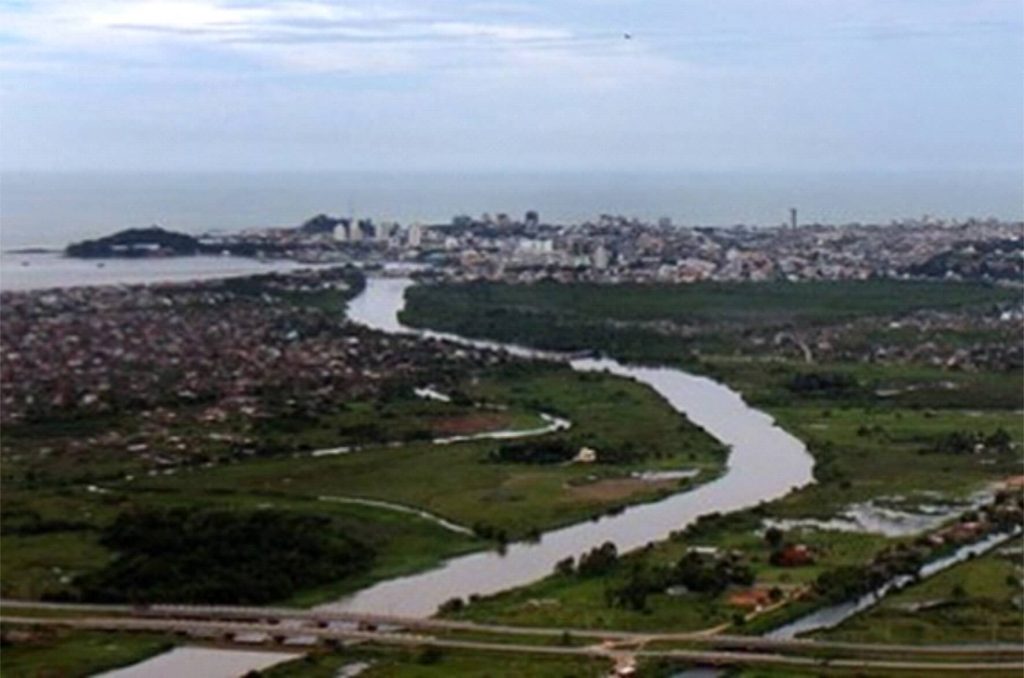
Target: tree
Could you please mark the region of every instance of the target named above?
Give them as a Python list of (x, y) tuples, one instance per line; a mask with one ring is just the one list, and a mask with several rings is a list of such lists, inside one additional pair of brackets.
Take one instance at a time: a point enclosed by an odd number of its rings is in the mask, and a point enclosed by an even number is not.
[(618, 555), (616, 546), (609, 541), (581, 556), (577, 567), (577, 571), (580, 576), (587, 577), (602, 575), (606, 573), (614, 567), (618, 561)]
[(777, 527), (772, 526), (767, 529), (764, 536), (766, 541), (773, 551), (781, 547), (785, 536), (783, 531)]
[(443, 652), (439, 647), (433, 646), (429, 646), (422, 649), (419, 653), (417, 659), (417, 663), (424, 665), (435, 665), (443, 659)]
[(610, 589), (607, 596), (611, 605), (637, 611), (646, 611), (646, 601), (648, 594), (659, 588), (656, 582), (652, 581), (648, 569), (641, 563), (636, 563), (631, 569), (626, 580), (621, 586)]
[(101, 544), (118, 554), (110, 563), (75, 580), (85, 600), (100, 602), (156, 602), (231, 604), (262, 604), (286, 598), (301, 589), (339, 580), (369, 567), (374, 555), (370, 547), (338, 530), (329, 518), (279, 510), (238, 511), (185, 508), (143, 509), (124, 512), (102, 533)]
[(438, 612), (442, 614), (456, 613), (464, 609), (465, 604), (462, 598), (458, 597), (453, 597), (441, 604), (438, 609)]
[(571, 576), (575, 570), (575, 563), (574, 558), (570, 556), (556, 563), (554, 570), (556, 574), (564, 576)]

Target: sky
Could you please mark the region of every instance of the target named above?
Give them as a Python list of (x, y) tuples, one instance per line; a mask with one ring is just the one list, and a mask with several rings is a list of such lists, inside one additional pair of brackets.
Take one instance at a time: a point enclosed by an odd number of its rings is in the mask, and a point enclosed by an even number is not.
[(408, 171), (883, 171), (1024, 171), (1024, 6), (1020, 0), (375, 0), (344, 2), (311, 0), (0, 0), (0, 170), (215, 171), (403, 170)]

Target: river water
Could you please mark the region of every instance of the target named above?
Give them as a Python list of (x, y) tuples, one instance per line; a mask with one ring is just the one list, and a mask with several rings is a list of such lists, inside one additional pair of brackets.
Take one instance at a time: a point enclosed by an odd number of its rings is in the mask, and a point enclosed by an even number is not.
[(26, 253), (4, 252), (0, 254), (0, 291), (15, 291), (105, 285), (183, 282), (287, 271), (311, 266), (284, 260), (262, 261), (246, 257), (208, 256), (150, 258), (74, 259), (55, 252), (38, 252)]
[[(434, 570), (385, 581), (327, 605), (325, 609), (409, 616), (430, 616), (449, 598), (491, 594), (530, 583), (548, 575), (560, 559), (578, 555), (608, 540), (616, 544), (620, 552), (636, 549), (650, 542), (664, 539), (708, 513), (735, 511), (773, 500), (811, 482), (813, 461), (802, 442), (777, 426), (771, 417), (748, 406), (737, 393), (710, 379), (694, 376), (674, 368), (629, 366), (610, 359), (571, 360), (572, 369), (586, 372), (605, 371), (645, 383), (659, 393), (674, 408), (731, 449), (724, 475), (691, 491), (627, 509), (620, 514), (546, 532), (538, 543), (514, 543), (503, 552), (481, 552), (451, 559)], [(398, 319), (411, 280), (404, 278), (369, 278), (364, 292), (349, 304), (349, 316), (357, 322), (388, 332), (412, 332), (471, 344), (505, 348), (519, 355), (545, 355), (524, 348), (471, 340), (434, 332), (422, 332), (402, 326)]]
[(189, 647), (178, 647), (151, 658), (127, 667), (99, 674), (94, 678), (151, 678), (159, 676), (187, 676), (191, 678), (234, 678), (267, 669), (275, 665), (296, 659), (301, 655), (295, 653), (258, 650), (259, 649), (243, 650), (221, 648)]

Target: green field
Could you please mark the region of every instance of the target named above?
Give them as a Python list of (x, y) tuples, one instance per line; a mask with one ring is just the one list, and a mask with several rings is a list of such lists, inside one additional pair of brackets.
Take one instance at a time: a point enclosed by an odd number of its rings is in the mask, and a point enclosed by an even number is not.
[(2, 673), (5, 678), (78, 678), (136, 663), (172, 648), (173, 641), (170, 637), (148, 634), (134, 634), (79, 631), (26, 630), (4, 627), (5, 641), (2, 653)]
[[(421, 441), (461, 434), (470, 434), (501, 430), (528, 430), (544, 425), (537, 411), (505, 404), (478, 404), (461, 400), (457, 403), (422, 399), (404, 392), (377, 399), (352, 400), (316, 417), (278, 416), (253, 423), (231, 420), (199, 426), (184, 423), (168, 425), (163, 445), (154, 445), (153, 451), (188, 466), (236, 461), (242, 448), (258, 456), (280, 456), (326, 448)], [(140, 426), (139, 419), (124, 415), (17, 424), (5, 427), (3, 481), (7, 486), (103, 482), (129, 474), (144, 474), (153, 468), (133, 454), (96, 445), (86, 454), (53, 454), (41, 456), (36, 453), (40, 448), (58, 449), (70, 439), (102, 436), (105, 431), (116, 430), (128, 436)], [(181, 459), (170, 440), (189, 440), (189, 454)], [(244, 445), (229, 442), (240, 437), (252, 441)]]
[(755, 586), (766, 590), (776, 587), (788, 592), (810, 584), (827, 568), (858, 564), (867, 561), (887, 540), (879, 536), (817, 531), (802, 535), (800, 541), (811, 547), (818, 556), (817, 562), (810, 566), (786, 568), (769, 563), (770, 550), (758, 532), (763, 511), (733, 514), (698, 534), (679, 534), (648, 549), (625, 555), (607, 575), (589, 578), (556, 574), (529, 585), (477, 600), (459, 613), (447, 615), (457, 618), (534, 626), (629, 629), (633, 630), (695, 631), (733, 624), (735, 614), (749, 611), (731, 604), (729, 597), (739, 589), (732, 586), (720, 595), (686, 592), (653, 594), (647, 598), (645, 609), (640, 611), (607, 604), (606, 591), (625, 585), (633, 568), (671, 567), (691, 548), (715, 548), (721, 553), (739, 553), (756, 575)]
[(504, 678), (518, 678), (525, 676), (544, 678), (598, 678), (607, 676), (610, 664), (607, 660), (569, 657), (550, 657), (448, 650), (406, 650), (382, 648), (320, 653), (273, 667), (262, 673), (267, 678), (334, 678), (342, 667), (359, 663), (369, 664), (369, 668), (359, 675), (366, 678), (445, 678), (449, 677)]
[(717, 475), (725, 456), (723, 448), (702, 431), (686, 421), (648, 387), (617, 377), (573, 373), (564, 368), (481, 382), (466, 388), (471, 395), (485, 399), (500, 398), (507, 403), (567, 417), (574, 425), (566, 432), (549, 436), (596, 449), (600, 459), (601, 451), (630, 448), (645, 458), (632, 464), (567, 464), (547, 465), (489, 462), (489, 452), (499, 447), (495, 440), (441, 446), (425, 443), (367, 449), (334, 457), (266, 459), (138, 481), (125, 485), (135, 491), (198, 494), (306, 497), (341, 496), (386, 500), (422, 508), (467, 527), (481, 523), (513, 540), (556, 526), (586, 519), (627, 504), (653, 499), (678, 490), (679, 483), (649, 482), (628, 477), (635, 470), (688, 467), (702, 470), (704, 480)]
[[(371, 569), (333, 584), (306, 590), (285, 602), (302, 605), (320, 602), (383, 579), (431, 567), (443, 558), (488, 546), (486, 541), (451, 532), (427, 520), (382, 508), (322, 500), (321, 497), (377, 499), (422, 508), (477, 530), (491, 541), (527, 537), (554, 526), (585, 519), (628, 504), (653, 499), (678, 490), (680, 482), (649, 482), (628, 477), (635, 470), (687, 467), (702, 470), (701, 482), (717, 475), (724, 460), (724, 449), (676, 413), (650, 389), (625, 379), (603, 375), (580, 375), (563, 368), (523, 369), (466, 384), (466, 393), (498, 416), (502, 427), (532, 428), (542, 423), (535, 413), (548, 412), (568, 418), (574, 424), (568, 431), (543, 437), (606, 451), (631, 450), (639, 460), (628, 464), (541, 465), (492, 462), (488, 456), (501, 443), (484, 441), (446, 445), (411, 442), (397, 446), (373, 446), (347, 454), (323, 457), (280, 455), (209, 467), (181, 467), (168, 474), (146, 475), (127, 481), (118, 476), (91, 486), (20, 474), (11, 468), (3, 486), (4, 531), (0, 536), (3, 595), (33, 599), (73, 589), (75, 578), (110, 563), (114, 554), (100, 543), (104, 528), (127, 509), (146, 507), (195, 507), (247, 511), (278, 509), (331, 518), (333, 529), (367, 543), (376, 553)], [(355, 403), (340, 415), (350, 422), (376, 422), (389, 440), (392, 420), (408, 431), (412, 421), (453, 421), (478, 428), (477, 411), (450, 404), (399, 400), (377, 405)], [(316, 446), (329, 444), (327, 439), (312, 441), (318, 430), (299, 432)]]
[[(727, 383), (806, 443), (815, 460), (816, 484), (776, 501), (657, 545), (649, 552), (627, 556), (614, 571), (596, 580), (556, 574), (540, 582), (470, 604), (459, 616), (475, 619), (553, 625), (572, 623), (605, 627), (695, 629), (732, 622), (738, 609), (728, 604), (729, 591), (717, 597), (652, 595), (642, 613), (608, 605), (606, 590), (621, 585), (636, 562), (649, 566), (672, 564), (690, 547), (701, 546), (739, 553), (756, 573), (756, 587), (793, 591), (809, 585), (825, 571), (868, 563), (877, 551), (897, 541), (880, 535), (797, 529), (786, 534), (786, 539), (807, 545), (815, 555), (814, 564), (787, 568), (772, 566), (760, 531), (763, 519), (829, 519), (858, 504), (874, 500), (888, 507), (913, 509), (919, 504), (955, 501), (1022, 471), (1020, 453), (1024, 440), (1019, 411), (1024, 405), (1024, 385), (1018, 372), (955, 370), (919, 363), (842, 362), (818, 364), (742, 349), (738, 338), (745, 327), (757, 331), (773, 325), (795, 330), (857, 318), (870, 327), (873, 318), (924, 308), (950, 309), (996, 303), (1019, 297), (1019, 291), (971, 284), (876, 282), (659, 286), (546, 285), (441, 285), (412, 289), (405, 322), (558, 349), (599, 348), (623, 360), (677, 363)], [(1012, 443), (1009, 451), (992, 448), (969, 454), (942, 451), (942, 441), (962, 433), (985, 436), (1006, 430)], [(687, 337), (657, 330), (650, 324), (664, 321), (691, 323), (697, 332)], [(867, 350), (876, 334), (858, 331), (848, 339), (855, 350)], [(807, 602), (770, 616), (780, 622)], [(921, 336), (908, 335), (906, 342), (921, 341)], [(760, 619), (750, 629), (762, 628)]]
[[(967, 310), (1020, 301), (1020, 290), (967, 283), (876, 281), (729, 283), (698, 283), (683, 285), (618, 284), (614, 285), (538, 283), (524, 286), (486, 283), (428, 285), (409, 289), (402, 320), (407, 324), (555, 350), (595, 349), (632, 362), (681, 364), (700, 369), (703, 356), (732, 354), (761, 355), (786, 348), (776, 340), (786, 336), (791, 354), (799, 354), (791, 340), (793, 331), (843, 325), (869, 316), (885, 318), (922, 309)], [(980, 339), (990, 343), (1013, 341), (1019, 332), (992, 331), (971, 322), (960, 328), (922, 333), (894, 330), (885, 322), (865, 327), (844, 327), (843, 347), (850, 341), (870, 346), (882, 338), (910, 348), (926, 342), (959, 347)]]
[(876, 607), (830, 630), (817, 633), (816, 637), (855, 642), (952, 643), (993, 642), (1024, 643), (1024, 593), (1022, 589), (1024, 541), (1019, 538), (989, 553), (962, 563), (887, 598)]
[(492, 283), (479, 283), (414, 288), (408, 292), (408, 318), (423, 317), (436, 309), (469, 308), (485, 314), (491, 309), (510, 308), (530, 313), (564, 315), (573, 319), (638, 321), (663, 320), (699, 320), (712, 323), (735, 319), (753, 322), (777, 322), (781, 319), (809, 322), (821, 322), (868, 314), (876, 315), (911, 311), (917, 309), (955, 308), (974, 304), (1020, 300), (1018, 291), (971, 283), (958, 284), (881, 280), (866, 281), (733, 283), (657, 284), (626, 284), (604, 285), (544, 282), (531, 285), (507, 285)]
[(82, 518), (82, 526), (72, 531), (48, 531), (35, 534), (4, 534), (0, 539), (0, 561), (3, 569), (2, 596), (18, 598), (38, 598), (73, 589), (75, 577), (97, 570), (111, 561), (114, 554), (99, 542), (104, 529), (120, 513), (136, 507), (180, 507), (233, 510), (244, 513), (268, 509), (283, 510), (303, 515), (329, 518), (332, 531), (355, 538), (371, 547), (376, 555), (369, 570), (329, 585), (303, 591), (286, 603), (308, 605), (325, 601), (380, 580), (430, 567), (451, 556), (480, 548), (485, 544), (479, 540), (444, 529), (427, 520), (406, 514), (372, 507), (333, 503), (301, 498), (193, 493), (121, 493), (98, 496), (81, 488), (69, 488), (58, 495), (50, 493), (20, 493), (5, 497), (5, 511), (24, 509), (36, 511), (71, 511)]

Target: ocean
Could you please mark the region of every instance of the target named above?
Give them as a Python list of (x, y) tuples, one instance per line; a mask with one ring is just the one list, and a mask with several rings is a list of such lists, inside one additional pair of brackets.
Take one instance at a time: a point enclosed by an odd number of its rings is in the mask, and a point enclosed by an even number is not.
[(848, 223), (852, 221), (886, 223), (893, 219), (930, 215), (949, 218), (998, 216), (1007, 219), (1024, 219), (1024, 168), (1018, 171), (991, 172), (813, 173), (559, 173), (537, 174), (515, 173), (364, 173), (360, 172), (171, 174), (85, 173), (0, 173), (0, 250), (30, 247), (62, 247), (70, 241), (103, 235), (120, 229), (154, 224), (188, 232), (296, 225), (318, 212), (396, 221), (448, 222), (454, 214), (504, 213), (519, 215), (532, 208), (550, 222), (575, 222), (607, 212), (652, 220), (666, 215), (681, 225), (776, 225), (788, 219), (788, 208), (798, 207), (800, 222)]

